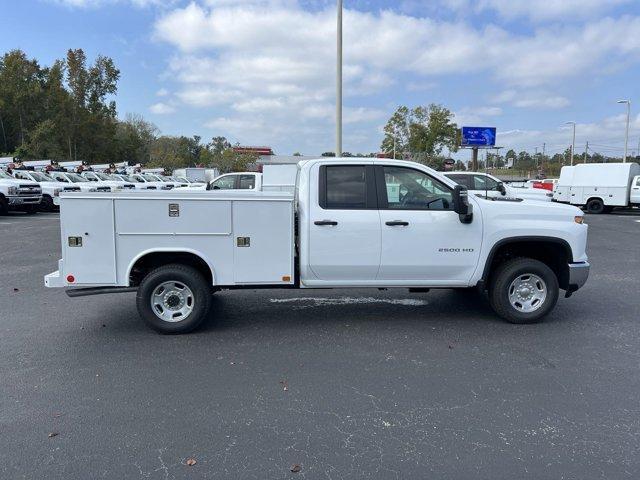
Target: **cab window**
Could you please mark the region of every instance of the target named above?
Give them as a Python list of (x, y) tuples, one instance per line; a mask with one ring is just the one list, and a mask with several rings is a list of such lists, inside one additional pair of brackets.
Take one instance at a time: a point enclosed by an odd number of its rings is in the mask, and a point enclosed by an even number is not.
[(240, 175), (239, 184), (239, 188), (242, 189), (254, 189), (255, 187), (255, 176), (253, 175)]
[(321, 207), (327, 209), (363, 209), (367, 208), (367, 182), (366, 167), (361, 165), (338, 165), (334, 166), (322, 166), (320, 172), (320, 180), (319, 199)]
[(444, 184), (424, 172), (405, 167), (382, 166), (384, 187), (382, 197), (386, 196), (387, 205), (380, 205), (381, 209), (414, 210), (453, 210), (453, 199), (451, 189)]
[(64, 176), (60, 174), (54, 174), (52, 175), (54, 179), (60, 182), (66, 183), (70, 183), (68, 179)]
[(227, 175), (229, 176), (224, 176), (214, 180), (211, 184), (212, 189), (224, 189), (222, 190), (231, 189), (235, 189), (235, 181), (236, 175)]

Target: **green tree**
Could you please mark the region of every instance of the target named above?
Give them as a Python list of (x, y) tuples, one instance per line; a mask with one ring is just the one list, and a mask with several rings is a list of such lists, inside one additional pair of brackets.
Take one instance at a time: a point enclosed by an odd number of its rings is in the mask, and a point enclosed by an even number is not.
[(381, 145), (382, 152), (393, 155), (395, 143), (395, 158), (409, 157), (416, 161), (427, 164), (431, 161), (441, 163), (437, 159), (445, 148), (452, 152), (457, 151), (458, 127), (453, 121), (453, 113), (442, 105), (431, 104), (425, 107), (420, 106), (410, 109), (405, 106), (400, 106), (391, 117), (384, 128), (385, 136)]

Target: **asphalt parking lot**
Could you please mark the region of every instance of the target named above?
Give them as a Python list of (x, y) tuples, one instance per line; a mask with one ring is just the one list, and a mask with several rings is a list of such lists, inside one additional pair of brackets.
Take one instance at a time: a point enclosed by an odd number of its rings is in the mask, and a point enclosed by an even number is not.
[(59, 256), (59, 230), (57, 214), (0, 216), (0, 479), (140, 478), (343, 479), (471, 478), (596, 479), (638, 478), (640, 470), (640, 215), (628, 213), (590, 217), (589, 253), (592, 269), (589, 283), (571, 299), (562, 299), (546, 324), (518, 326), (499, 321), (479, 296), (446, 291), (410, 295), (406, 290), (380, 292), (365, 290), (303, 292), (269, 291), (238, 291), (215, 294), (213, 316), (202, 331), (183, 336), (161, 336), (147, 329), (138, 318), (133, 294), (68, 299), (62, 290), (43, 288), (42, 276), (56, 269)]

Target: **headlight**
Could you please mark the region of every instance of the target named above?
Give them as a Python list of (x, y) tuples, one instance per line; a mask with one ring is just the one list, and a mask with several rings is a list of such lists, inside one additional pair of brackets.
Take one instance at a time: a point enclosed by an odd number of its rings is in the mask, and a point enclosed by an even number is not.
[(111, 189), (112, 192), (117, 192), (122, 190), (122, 187), (118, 186), (112, 186)]
[(96, 192), (98, 191), (97, 188), (91, 188), (90, 187), (89, 192)]
[(8, 188), (8, 195), (13, 196), (15, 196), (19, 194), (19, 189), (20, 188), (11, 186), (9, 187)]
[(59, 196), (61, 189), (54, 189), (53, 192), (54, 197), (55, 197)]
[(584, 222), (584, 217), (582, 216), (575, 216), (574, 219), (575, 223), (579, 224), (583, 224)]

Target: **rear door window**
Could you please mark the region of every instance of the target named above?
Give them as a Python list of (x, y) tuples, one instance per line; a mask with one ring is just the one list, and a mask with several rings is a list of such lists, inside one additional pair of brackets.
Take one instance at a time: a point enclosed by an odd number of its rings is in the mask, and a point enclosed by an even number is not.
[(324, 187), (324, 199), (321, 197), (321, 207), (331, 209), (362, 209), (367, 207), (367, 191), (366, 170), (365, 166), (353, 165), (343, 165), (341, 166), (328, 166), (324, 167), (325, 184)]
[(239, 189), (254, 189), (255, 187), (255, 176), (253, 175), (240, 175), (239, 184)]

